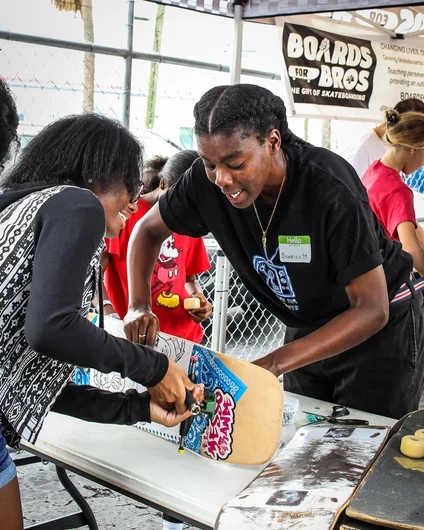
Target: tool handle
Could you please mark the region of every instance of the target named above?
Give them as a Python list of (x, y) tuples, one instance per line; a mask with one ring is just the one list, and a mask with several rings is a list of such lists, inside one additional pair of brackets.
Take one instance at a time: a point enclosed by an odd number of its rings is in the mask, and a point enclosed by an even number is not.
[(184, 438), (187, 434), (190, 428), (193, 418), (193, 416), (190, 416), (190, 417), (180, 423), (180, 427), (179, 434), (181, 438)]
[(179, 442), (179, 452), (183, 452), (184, 448), (183, 446), (184, 442), (184, 439), (188, 433), (192, 423), (194, 416), (200, 413), (201, 409), (200, 405), (198, 404), (193, 395), (192, 392), (186, 389), (186, 397), (185, 402), (187, 409), (191, 411), (191, 416), (185, 420), (180, 424), (179, 437), (180, 437)]
[(200, 406), (195, 399), (191, 391), (190, 391), (186, 389), (186, 396), (185, 403), (187, 407), (190, 411), (192, 415), (196, 415), (200, 413), (201, 409)]
[(184, 440), (187, 435), (192, 423), (194, 417), (193, 415), (188, 418), (182, 422), (180, 423), (179, 438), (179, 446), (178, 451), (183, 453), (184, 449)]
[(327, 421), (330, 423), (334, 424), (345, 425), (369, 425), (369, 421), (368, 420), (356, 419), (352, 418), (348, 419), (332, 418), (330, 417)]

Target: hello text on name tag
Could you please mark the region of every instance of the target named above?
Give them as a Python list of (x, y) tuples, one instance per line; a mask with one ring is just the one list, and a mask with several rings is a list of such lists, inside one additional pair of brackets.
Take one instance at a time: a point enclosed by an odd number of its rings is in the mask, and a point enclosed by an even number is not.
[(288, 263), (310, 263), (311, 259), (311, 247), (310, 236), (297, 236), (287, 235), (289, 236), (279, 235), (278, 237), (280, 261)]

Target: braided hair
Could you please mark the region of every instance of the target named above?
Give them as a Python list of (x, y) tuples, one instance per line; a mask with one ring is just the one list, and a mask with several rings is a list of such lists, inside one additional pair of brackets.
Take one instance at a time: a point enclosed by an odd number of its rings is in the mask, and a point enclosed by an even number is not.
[(305, 141), (294, 135), (288, 127), (286, 109), (282, 99), (263, 87), (251, 84), (238, 84), (218, 86), (211, 89), (203, 95), (194, 108), (195, 132), (196, 136), (205, 136), (219, 134), (231, 135), (236, 132), (240, 132), (244, 135), (256, 135), (257, 140), (262, 144), (269, 133), (274, 129), (280, 130), (282, 144), (286, 143), (297, 144), (308, 144)]
[(14, 101), (8, 85), (0, 77), (0, 174), (4, 166), (3, 164), (7, 158), (11, 144), (13, 140), (18, 141), (17, 132), (19, 121), (19, 119)]

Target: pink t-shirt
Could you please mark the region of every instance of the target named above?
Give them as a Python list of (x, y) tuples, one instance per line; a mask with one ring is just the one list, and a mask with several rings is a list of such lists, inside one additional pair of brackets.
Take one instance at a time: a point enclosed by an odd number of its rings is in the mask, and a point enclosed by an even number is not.
[(399, 224), (406, 221), (410, 221), (417, 226), (414, 204), (413, 191), (403, 182), (399, 173), (395, 170), (386, 166), (378, 160), (369, 166), (362, 177), (362, 181), (367, 190), (370, 204), (374, 212), (390, 238), (399, 241), (397, 230)]

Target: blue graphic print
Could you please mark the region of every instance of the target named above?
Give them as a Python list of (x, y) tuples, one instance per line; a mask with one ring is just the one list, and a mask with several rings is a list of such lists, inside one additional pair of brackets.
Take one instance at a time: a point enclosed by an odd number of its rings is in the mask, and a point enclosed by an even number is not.
[(413, 173), (409, 175), (405, 175), (405, 179), (404, 182), (414, 191), (423, 194), (424, 192), (424, 168), (420, 168), (420, 169)]
[[(75, 367), (74, 371), (71, 377), (72, 381), (79, 385), (90, 385), (90, 369), (81, 367)], [(88, 318), (91, 322), (97, 326), (99, 325), (98, 314), (90, 313)]]
[(72, 376), (72, 381), (79, 385), (89, 385), (90, 383), (90, 371), (89, 369), (81, 368), (76, 367)]
[(270, 258), (258, 255), (254, 255), (252, 260), (254, 268), (259, 275), (276, 296), (286, 307), (292, 311), (298, 311), (299, 307), (293, 287), (285, 265), (277, 265), (273, 263), (279, 252), (278, 247), (273, 256)]

